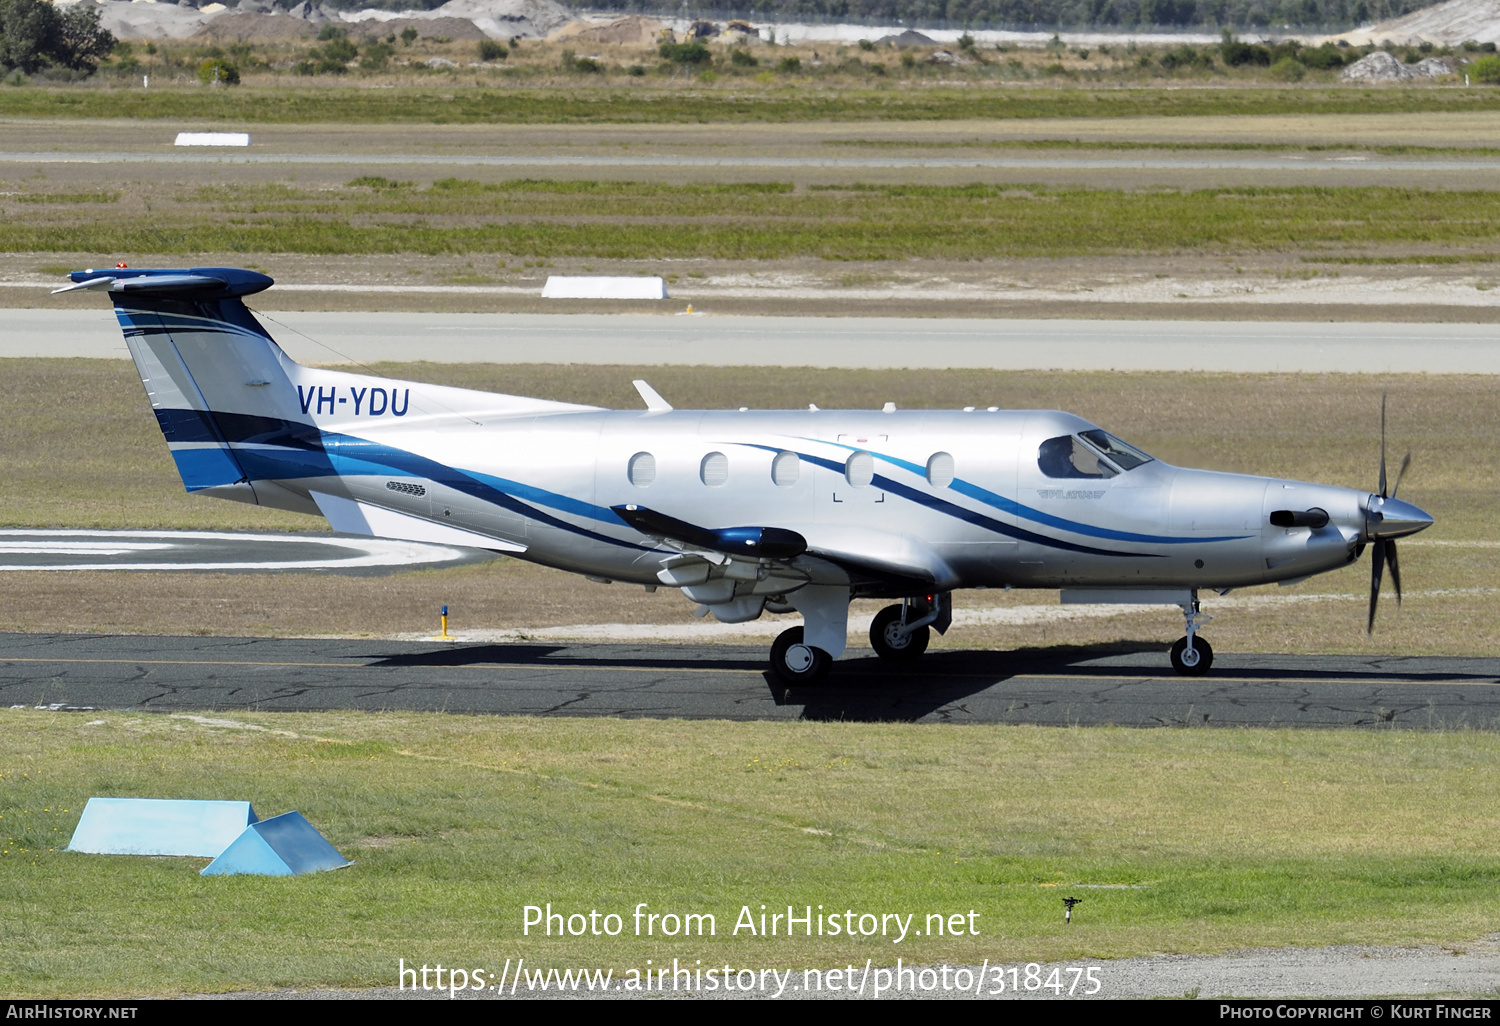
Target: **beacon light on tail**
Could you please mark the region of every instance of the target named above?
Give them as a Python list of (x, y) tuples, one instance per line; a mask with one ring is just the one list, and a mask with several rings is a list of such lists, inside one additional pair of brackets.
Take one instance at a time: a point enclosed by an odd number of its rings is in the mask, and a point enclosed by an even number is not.
[(1200, 592), (1300, 579), (1347, 565), (1372, 546), (1371, 626), (1385, 563), (1401, 595), (1395, 541), (1431, 525), (1431, 517), (1386, 489), (1383, 435), (1379, 491), (1173, 467), (1075, 415), (1050, 410), (876, 411), (679, 411), (643, 382), (636, 382), (647, 409), (626, 412), (299, 366), (279, 348), (241, 300), (272, 285), (269, 277), (238, 269), (142, 270), (75, 271), (70, 287), (107, 293), (186, 488), (207, 495), (324, 516), (337, 532), (483, 547), (597, 579), (679, 589), (705, 614), (730, 623), (796, 610), (805, 622), (781, 634), (772, 647), (772, 670), (789, 684), (817, 682), (845, 649), (849, 602), (855, 597), (896, 599), (874, 619), (870, 640), (880, 657), (913, 660), (952, 623), (951, 592), (976, 587), (1061, 588), (1064, 602), (1171, 603), (1182, 607), (1186, 633), (1169, 654), (1179, 674), (1207, 673), (1213, 652), (1201, 637)]

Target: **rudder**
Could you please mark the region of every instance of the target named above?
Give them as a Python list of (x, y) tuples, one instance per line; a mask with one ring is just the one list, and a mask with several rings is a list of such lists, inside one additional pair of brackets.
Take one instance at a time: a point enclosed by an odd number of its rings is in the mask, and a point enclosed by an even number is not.
[(188, 270), (121, 270), (72, 272), (73, 285), (59, 291), (84, 289), (108, 291), (131, 354), (187, 491), (258, 504), (285, 506), (287, 496), (257, 496), (257, 487), (230, 443), (262, 426), (271, 431), (303, 423), (287, 371), (294, 365), (244, 305), (241, 297), (262, 291), (274, 283), (270, 277), (251, 271), (226, 268), (196, 268)]

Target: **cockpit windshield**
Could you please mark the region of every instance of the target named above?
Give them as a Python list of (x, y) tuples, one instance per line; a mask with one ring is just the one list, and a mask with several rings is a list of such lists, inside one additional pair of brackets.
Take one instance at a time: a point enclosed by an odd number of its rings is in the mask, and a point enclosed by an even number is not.
[(1048, 478), (1071, 479), (1101, 479), (1115, 476), (1118, 472), (1098, 455), (1095, 450), (1073, 435), (1063, 435), (1042, 442), (1039, 450), (1038, 467)]
[(1047, 477), (1062, 479), (1106, 479), (1117, 475), (1120, 470), (1128, 471), (1154, 459), (1146, 454), (1102, 430), (1094, 429), (1075, 435), (1067, 435), (1046, 439), (1039, 448), (1038, 467)]
[(1081, 437), (1098, 449), (1123, 470), (1129, 471), (1145, 463), (1153, 461), (1153, 457), (1100, 429), (1094, 429), (1080, 433)]

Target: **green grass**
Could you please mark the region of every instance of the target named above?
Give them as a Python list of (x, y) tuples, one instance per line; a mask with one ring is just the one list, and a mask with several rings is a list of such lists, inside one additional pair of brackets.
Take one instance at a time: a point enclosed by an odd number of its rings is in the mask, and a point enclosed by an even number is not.
[(340, 189), (314, 189), (279, 183), (253, 187), (206, 187), (179, 194), (167, 207), (102, 219), (61, 206), (43, 215), (0, 218), (0, 250), (14, 252), (396, 254), (474, 254), (621, 259), (780, 259), (803, 255), (830, 260), (960, 259), (1185, 252), (1217, 253), (1338, 251), (1354, 247), (1494, 247), (1500, 243), (1500, 192), (1370, 187), (1253, 187), (1192, 190), (1117, 190), (976, 184), (959, 186), (861, 185), (815, 186), (799, 193), (788, 183), (735, 184), (530, 180), (491, 183), (445, 178), (422, 187), (357, 179)]
[[(499, 970), (507, 957), (539, 966), (641, 968), (647, 960), (803, 968), (851, 963), (1083, 961), (1160, 952), (1218, 952), (1250, 946), (1463, 941), (1491, 930), (1500, 908), (1500, 859), (1493, 852), (1500, 784), (1500, 735), (1471, 733), (1062, 730), (1036, 728), (634, 721), (338, 714), (218, 716), (218, 725), (180, 717), (0, 710), (0, 777), (0, 993), (19, 996), (173, 992), (275, 987), (394, 985), (397, 959)], [(299, 808), (356, 865), (337, 872), (296, 879), (198, 877), (203, 860), (84, 856), (61, 851), (89, 795), (250, 799), (262, 816)], [(843, 938), (730, 936), (742, 905), (918, 914), (977, 911), (978, 937)], [(710, 912), (718, 919), (718, 936), (684, 939), (522, 937), (522, 906), (550, 902), (558, 910)], [(1072, 927), (1063, 927), (1060, 897), (1084, 896)]]
[(1155, 117), (1261, 114), (1311, 114), (1492, 111), (1500, 108), (1500, 90), (1417, 87), (1329, 87), (1283, 88), (1207, 86), (1077, 88), (982, 85), (961, 89), (895, 83), (887, 88), (755, 87), (727, 84), (719, 88), (636, 88), (582, 87), (493, 89), (481, 87), (366, 89), (339, 87), (244, 87), (216, 90), (36, 87), (0, 90), (0, 117), (186, 119), (255, 124), (278, 123), (336, 124), (413, 123), (625, 123), (859, 121), (907, 121), (1065, 117)]

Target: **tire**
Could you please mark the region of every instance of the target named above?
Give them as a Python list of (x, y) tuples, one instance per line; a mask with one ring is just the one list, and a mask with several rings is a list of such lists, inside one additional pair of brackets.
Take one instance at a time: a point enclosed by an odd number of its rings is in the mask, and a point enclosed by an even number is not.
[(1187, 647), (1187, 637), (1180, 639), (1170, 648), (1170, 660), (1175, 671), (1182, 676), (1194, 677), (1206, 675), (1213, 663), (1213, 650), (1207, 641), (1200, 636), (1194, 638), (1193, 649), (1197, 658), (1191, 666), (1184, 659)]
[(872, 621), (869, 635), (871, 644), (877, 655), (883, 659), (895, 662), (903, 662), (915, 660), (924, 654), (930, 641), (931, 630), (925, 625), (901, 638), (898, 631), (902, 615), (902, 605), (892, 605), (881, 610)]
[(803, 627), (799, 626), (788, 629), (778, 636), (771, 649), (771, 667), (774, 674), (788, 685), (802, 685), (818, 683), (827, 676), (831, 668), (832, 659), (824, 650), (803, 644)]

